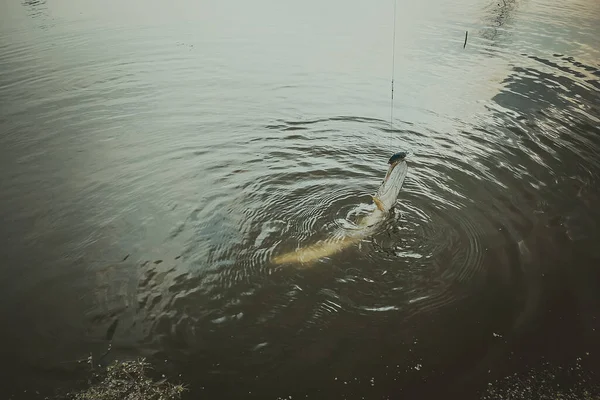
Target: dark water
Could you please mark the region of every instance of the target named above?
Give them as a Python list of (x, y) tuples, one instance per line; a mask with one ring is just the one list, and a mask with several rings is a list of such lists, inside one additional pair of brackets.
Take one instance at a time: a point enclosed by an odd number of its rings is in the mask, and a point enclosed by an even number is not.
[[(393, 130), (389, 124), (393, 2), (183, 1), (4, 1), (0, 7), (0, 266), (0, 311), (4, 398), (35, 398), (75, 385), (82, 368), (72, 361), (103, 354), (112, 341), (112, 350), (103, 361), (147, 355), (165, 373), (190, 385), (190, 398), (327, 399), (481, 398), (490, 385), (514, 374), (575, 363), (588, 375), (600, 370), (600, 2), (594, 0), (552, 1), (522, 0), (398, 3)], [(396, 211), (372, 238), (307, 268), (272, 266), (270, 257), (327, 237), (375, 191), (387, 168), (386, 159), (398, 150), (410, 150), (408, 175)]]

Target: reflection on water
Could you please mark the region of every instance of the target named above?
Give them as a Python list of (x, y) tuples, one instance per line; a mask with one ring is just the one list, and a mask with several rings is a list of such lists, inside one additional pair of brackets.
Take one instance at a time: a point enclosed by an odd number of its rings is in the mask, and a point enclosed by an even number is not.
[[(10, 347), (5, 354), (13, 396), (31, 388), (44, 393), (73, 384), (72, 360), (103, 354), (112, 342), (107, 359), (147, 355), (164, 371), (191, 384), (191, 396), (230, 398), (390, 398), (401, 392), (405, 398), (476, 397), (493, 381), (546, 364), (561, 365), (585, 354), (586, 370), (597, 371), (599, 290), (598, 259), (600, 116), (600, 87), (595, 29), (600, 18), (597, 8), (568, 3), (560, 10), (536, 1), (502, 1), (483, 6), (474, 2), (401, 7), (398, 16), (397, 105), (393, 130), (389, 123), (389, 55), (391, 32), (388, 4), (283, 5), (272, 0), (249, 4), (210, 1), (165, 9), (162, 5), (24, 2), (4, 14), (15, 18), (0, 26), (0, 143), (0, 212), (3, 235), (0, 316), (10, 323), (0, 336)], [(273, 257), (327, 238), (365, 211), (394, 151), (409, 150), (409, 171), (396, 208), (373, 235), (306, 268), (273, 264)], [(29, 27), (41, 14), (52, 15), (56, 23), (43, 32)], [(462, 48), (464, 26), (482, 25)]]
[(35, 18), (46, 15), (47, 9), (46, 0), (23, 0), (22, 3), (27, 10), (29, 16)]
[(493, 47), (500, 38), (500, 37), (511, 34), (509, 27), (513, 22), (514, 15), (518, 10), (519, 2), (516, 0), (499, 0), (501, 2), (493, 1), (485, 8), (486, 15), (484, 18), (484, 28), (480, 32), (480, 36), (489, 41), (489, 45)]

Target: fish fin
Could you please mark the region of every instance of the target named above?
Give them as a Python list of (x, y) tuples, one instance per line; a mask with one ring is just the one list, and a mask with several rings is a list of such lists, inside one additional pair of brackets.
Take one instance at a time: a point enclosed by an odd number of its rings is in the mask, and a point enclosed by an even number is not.
[(385, 209), (382, 203), (377, 197), (373, 196), (372, 197), (373, 201), (377, 207), (380, 211), (385, 212)]

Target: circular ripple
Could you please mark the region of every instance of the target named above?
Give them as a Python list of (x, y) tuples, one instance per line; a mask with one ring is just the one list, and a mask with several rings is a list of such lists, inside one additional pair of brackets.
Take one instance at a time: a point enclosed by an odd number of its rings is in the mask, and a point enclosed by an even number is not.
[[(336, 123), (349, 123), (343, 119), (291, 124), (305, 129), (303, 135), (285, 136), (286, 142), (275, 137), (266, 142), (261, 168), (265, 173), (251, 172), (239, 180), (234, 174), (228, 179), (238, 193), (232, 197), (214, 197), (201, 212), (204, 216), (193, 225), (196, 233), (189, 241), (195, 245), (188, 254), (195, 254), (200, 269), (180, 284), (186, 286), (195, 285), (196, 289), (179, 298), (178, 302), (186, 301), (173, 309), (195, 317), (181, 319), (176, 324), (188, 324), (203, 318), (221, 328), (229, 325), (249, 327), (279, 321), (289, 329), (301, 330), (327, 325), (346, 314), (401, 313), (407, 318), (421, 312), (437, 310), (463, 298), (479, 276), (484, 276), (485, 251), (489, 245), (489, 235), (500, 222), (484, 211), (488, 205), (471, 201), (464, 193), (476, 187), (482, 199), (498, 186), (485, 181), (487, 172), (483, 163), (463, 161), (451, 152), (442, 157), (426, 149), (409, 158), (409, 172), (396, 208), (373, 235), (305, 269), (288, 266), (276, 268), (270, 262), (273, 256), (318, 242), (352, 230), (358, 217), (372, 210), (370, 194), (375, 192), (387, 169), (385, 151), (375, 145), (365, 144), (359, 158), (347, 149), (345, 142), (329, 138), (328, 145), (312, 145), (323, 131), (339, 133)], [(353, 121), (384, 132), (384, 123), (377, 121)], [(445, 135), (429, 132), (439, 142), (456, 144)], [(204, 304), (194, 312), (183, 304)], [(508, 203), (507, 197), (500, 196), (494, 201)], [(402, 134), (421, 135), (414, 131), (403, 131)], [(167, 314), (163, 318), (172, 321), (175, 316)]]

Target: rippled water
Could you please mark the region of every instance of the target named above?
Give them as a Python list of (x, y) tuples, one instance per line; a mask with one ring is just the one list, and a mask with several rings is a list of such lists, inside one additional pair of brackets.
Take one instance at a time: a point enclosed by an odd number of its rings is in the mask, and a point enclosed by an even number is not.
[[(576, 0), (559, 3), (529, 0), (398, 3), (393, 127), (389, 122), (393, 4), (389, 2), (225, 2), (78, 2), (31, 0), (0, 5), (0, 213), (2, 224), (0, 307), (8, 396), (29, 398), (73, 385), (78, 369), (73, 361), (92, 353), (100, 357), (112, 341), (111, 359), (147, 355), (167, 372), (190, 384), (191, 397), (226, 398), (434, 398), (455, 393), (475, 399), (488, 383), (539, 365), (570, 363), (577, 358), (592, 372), (599, 370), (600, 251), (598, 247), (600, 155), (600, 2)], [(271, 257), (327, 238), (366, 209), (386, 170), (389, 156), (400, 149), (410, 151), (408, 175), (394, 212), (373, 236), (341, 252), (310, 265), (273, 266)]]

